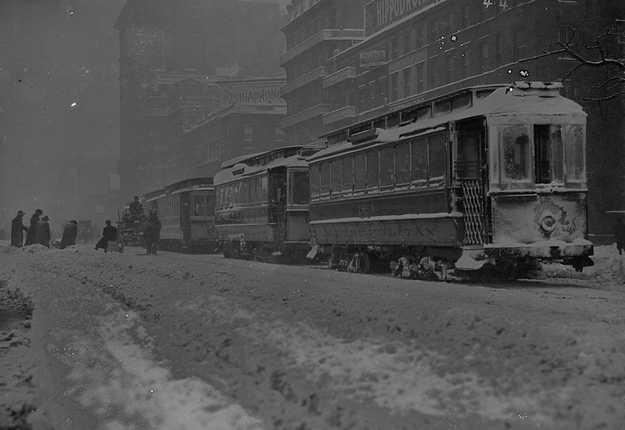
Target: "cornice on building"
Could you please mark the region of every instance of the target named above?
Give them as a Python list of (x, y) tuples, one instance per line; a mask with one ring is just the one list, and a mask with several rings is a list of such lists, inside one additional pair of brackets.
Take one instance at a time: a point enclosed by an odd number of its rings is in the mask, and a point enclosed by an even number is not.
[(307, 121), (315, 117), (319, 117), (328, 112), (328, 105), (324, 103), (321, 103), (316, 105), (302, 111), (298, 112), (283, 119), (280, 123), (280, 127), (283, 128), (289, 127), (300, 122)]
[(331, 40), (351, 40), (353, 45), (361, 42), (364, 38), (364, 30), (360, 29), (325, 29), (320, 31), (306, 40), (285, 53), (280, 58), (280, 65), (284, 67), (288, 63), (314, 46), (324, 41)]

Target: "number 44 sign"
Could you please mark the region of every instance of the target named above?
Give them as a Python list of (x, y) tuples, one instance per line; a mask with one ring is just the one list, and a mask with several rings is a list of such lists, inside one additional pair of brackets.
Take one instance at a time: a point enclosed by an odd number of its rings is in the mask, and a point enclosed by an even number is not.
[[(507, 1), (508, 0), (499, 0), (499, 5), (504, 11), (508, 8)], [(494, 2), (490, 0), (483, 0), (483, 3), (487, 8), (495, 4), (494, 3)]]

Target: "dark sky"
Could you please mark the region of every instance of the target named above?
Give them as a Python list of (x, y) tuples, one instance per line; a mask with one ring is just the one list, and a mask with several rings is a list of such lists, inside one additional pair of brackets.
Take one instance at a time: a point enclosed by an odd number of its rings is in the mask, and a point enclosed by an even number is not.
[(30, 214), (39, 206), (52, 217), (54, 210), (58, 213), (57, 220), (72, 214), (61, 213), (68, 210), (66, 192), (76, 192), (67, 183), (67, 172), (76, 170), (79, 164), (95, 160), (115, 159), (119, 150), (118, 34), (113, 25), (126, 0), (1, 0), (0, 8), (0, 227), (4, 227), (20, 208)]

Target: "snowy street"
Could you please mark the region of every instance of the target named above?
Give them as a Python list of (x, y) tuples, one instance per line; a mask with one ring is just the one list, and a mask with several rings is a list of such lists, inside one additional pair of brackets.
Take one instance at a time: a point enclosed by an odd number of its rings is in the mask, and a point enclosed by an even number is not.
[[(156, 256), (143, 255), (143, 248), (128, 248), (124, 254), (98, 252), (81, 245), (62, 250), (31, 246), (20, 250), (4, 245), (0, 250), (0, 281), (11, 295), (31, 298), (34, 308), (31, 329), (19, 335), (30, 339), (26, 360), (34, 360), (35, 413), (30, 416), (35, 429), (301, 429), (613, 429), (619, 429), (625, 420), (625, 290), (623, 286), (623, 262), (611, 247), (597, 247), (596, 266), (580, 275), (568, 268), (548, 267), (544, 279), (494, 284), (438, 283), (336, 272), (320, 267), (284, 266), (225, 259), (219, 255), (186, 255), (163, 252)], [(4, 346), (0, 354), (10, 354), (12, 348)]]

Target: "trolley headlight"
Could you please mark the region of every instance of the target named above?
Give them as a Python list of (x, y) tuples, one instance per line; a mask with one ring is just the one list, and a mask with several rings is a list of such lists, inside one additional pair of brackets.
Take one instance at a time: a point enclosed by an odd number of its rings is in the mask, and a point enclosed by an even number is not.
[(557, 222), (554, 216), (552, 215), (547, 215), (542, 218), (541, 223), (540, 225), (542, 230), (549, 234), (553, 232), (556, 228)]

